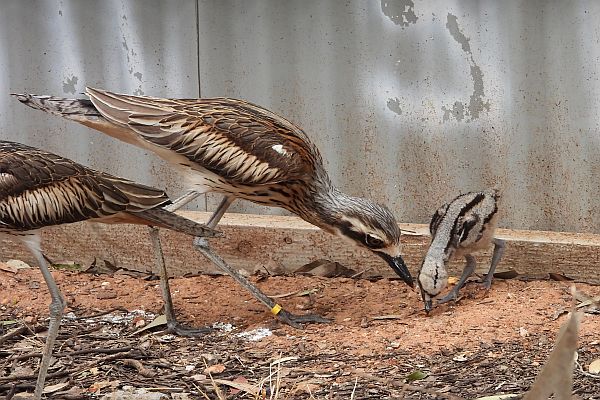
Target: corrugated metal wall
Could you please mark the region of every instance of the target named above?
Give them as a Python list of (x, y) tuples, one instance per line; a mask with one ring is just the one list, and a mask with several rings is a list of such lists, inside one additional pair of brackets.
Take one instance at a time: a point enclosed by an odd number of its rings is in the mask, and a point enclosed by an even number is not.
[[(505, 191), (503, 226), (516, 228), (600, 232), (600, 118), (597, 111), (600, 100), (600, 2), (547, 1), (318, 1), (300, 0), (190, 1), (61, 1), (5, 0), (0, 3), (0, 93), (25, 91), (77, 96), (87, 84), (117, 91), (162, 96), (235, 96), (259, 103), (300, 124), (321, 148), (332, 178), (343, 190), (387, 202), (403, 222), (425, 222), (440, 204), (457, 193), (498, 183)], [(90, 130), (28, 109), (4, 94), (0, 98), (0, 137), (40, 146), (98, 168), (168, 189), (175, 196), (182, 192), (176, 176), (157, 158)], [(277, 212), (239, 202), (233, 209), (248, 212)], [(209, 198), (208, 209), (215, 207), (216, 199)], [(203, 200), (195, 205), (204, 210)]]

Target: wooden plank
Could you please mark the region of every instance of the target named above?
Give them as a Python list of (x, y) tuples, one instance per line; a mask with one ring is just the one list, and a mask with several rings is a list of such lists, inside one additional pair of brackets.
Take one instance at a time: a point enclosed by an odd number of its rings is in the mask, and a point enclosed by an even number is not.
[[(258, 269), (266, 269), (272, 273), (291, 272), (308, 263), (320, 259), (332, 260), (357, 271), (368, 270), (370, 274), (389, 276), (395, 275), (380, 258), (364, 250), (326, 233), (296, 217), (235, 214), (227, 214), (219, 226), (226, 236), (212, 241), (214, 247), (232, 266), (252, 272)], [(521, 273), (544, 276), (551, 272), (558, 272), (579, 280), (600, 283), (600, 235), (499, 229), (497, 235), (507, 241), (506, 250), (498, 270), (514, 269)], [(147, 227), (78, 223), (49, 229), (44, 232), (44, 250), (50, 258), (56, 261), (73, 261), (87, 266), (95, 259), (109, 261), (117, 266), (139, 271), (150, 271), (154, 268)], [(214, 273), (218, 271), (197, 252), (193, 249), (190, 237), (161, 229), (161, 236), (170, 273), (174, 275), (183, 275), (193, 273)], [(416, 274), (429, 242), (427, 226), (419, 224), (401, 224), (401, 228), (417, 232), (403, 235), (403, 255), (411, 271)], [(34, 264), (32, 258), (23, 248), (8, 241), (3, 241), (0, 250), (0, 259), (17, 258)], [(478, 272), (485, 272), (489, 265), (491, 251), (478, 254)], [(181, 214), (198, 221), (206, 221), (210, 213), (194, 212), (184, 212)], [(463, 260), (454, 260), (450, 266), (450, 274), (459, 275), (463, 265)]]

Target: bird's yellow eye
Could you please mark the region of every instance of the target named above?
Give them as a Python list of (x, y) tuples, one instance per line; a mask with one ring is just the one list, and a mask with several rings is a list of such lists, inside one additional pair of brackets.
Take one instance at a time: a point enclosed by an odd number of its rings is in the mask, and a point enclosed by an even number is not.
[(365, 237), (364, 241), (366, 245), (370, 248), (380, 248), (384, 247), (384, 243), (383, 240), (375, 236), (370, 234), (366, 234)]

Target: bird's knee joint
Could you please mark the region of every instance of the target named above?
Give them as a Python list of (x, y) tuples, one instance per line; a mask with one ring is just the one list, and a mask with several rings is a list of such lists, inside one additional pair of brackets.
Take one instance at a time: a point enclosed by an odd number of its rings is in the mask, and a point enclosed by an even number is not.
[(52, 301), (49, 307), (50, 313), (50, 315), (57, 315), (62, 314), (64, 310), (66, 307), (66, 301), (61, 297), (58, 299), (56, 299)]
[(195, 237), (193, 243), (195, 247), (197, 247), (205, 249), (209, 247), (209, 245), (207, 239), (203, 237)]

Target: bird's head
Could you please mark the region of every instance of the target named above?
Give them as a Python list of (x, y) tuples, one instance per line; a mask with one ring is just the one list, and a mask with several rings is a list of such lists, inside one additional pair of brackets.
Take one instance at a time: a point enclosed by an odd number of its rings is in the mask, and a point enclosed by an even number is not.
[(385, 260), (388, 264), (407, 285), (414, 287), (413, 279), (401, 255), (400, 238), (401, 232), (395, 218), (388, 208), (363, 198), (352, 198), (352, 206), (338, 213), (333, 221), (334, 233), (348, 239), (362, 247), (366, 248)]
[(426, 256), (418, 275), (417, 280), (425, 307), (425, 310), (428, 314), (432, 309), (432, 299), (438, 295), (447, 285), (448, 277), (443, 259)]

